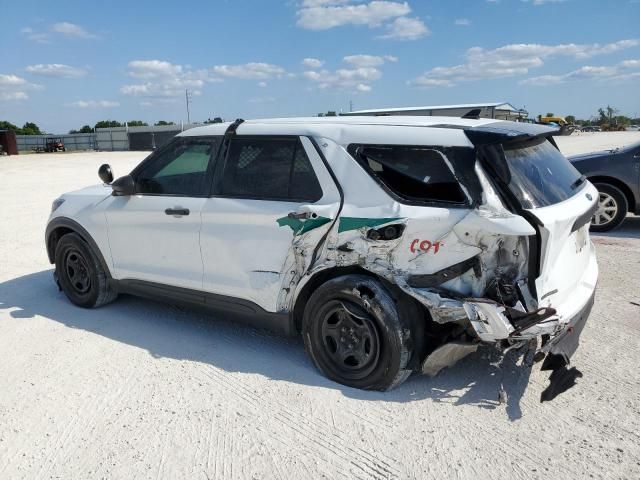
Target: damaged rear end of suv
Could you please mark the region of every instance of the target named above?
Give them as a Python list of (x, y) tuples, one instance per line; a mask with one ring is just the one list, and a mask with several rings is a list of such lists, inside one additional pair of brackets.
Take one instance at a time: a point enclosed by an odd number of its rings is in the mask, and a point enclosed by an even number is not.
[[(597, 191), (560, 153), (551, 135), (555, 131), (542, 126), (509, 122), (495, 122), (479, 125), (433, 124), (424, 133), (438, 139), (437, 131), (463, 133), (469, 145), (449, 141), (418, 145), (364, 142), (342, 145), (381, 192), (368, 185), (347, 189), (336, 229), (330, 232), (323, 260), (311, 266), (310, 273), (325, 268), (357, 268), (376, 275), (377, 279), (364, 276), (341, 277), (323, 299), (345, 313), (337, 316), (316, 312), (318, 299), (313, 297), (305, 313), (305, 343), (316, 364), (329, 377), (352, 386), (368, 388), (392, 387), (414, 370), (432, 376), (486, 344), (503, 351), (523, 347), (531, 350), (536, 362), (542, 362), (542, 369), (551, 371), (551, 384), (543, 394), (543, 400), (550, 399), (573, 384), (579, 372), (568, 367), (593, 304), (598, 273), (594, 247), (589, 238), (590, 219), (596, 206)], [(405, 345), (407, 361), (380, 385), (363, 380), (369, 350), (381, 355), (384, 349), (375, 328), (367, 328), (368, 318), (400, 317), (384, 327), (386, 337), (397, 337), (399, 345)], [(391, 294), (382, 302), (376, 286), (381, 283)], [(377, 199), (382, 192), (393, 201), (389, 204)], [(350, 173), (338, 165), (339, 178)], [(336, 155), (325, 141), (328, 158)], [(320, 326), (312, 318), (325, 318)], [(360, 348), (358, 343), (364, 340), (369, 347)]]

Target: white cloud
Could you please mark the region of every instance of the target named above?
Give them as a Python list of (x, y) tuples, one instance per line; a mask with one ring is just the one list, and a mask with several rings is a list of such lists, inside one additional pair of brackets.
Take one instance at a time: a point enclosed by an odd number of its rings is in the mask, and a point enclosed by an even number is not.
[(461, 82), (528, 74), (530, 69), (541, 67), (547, 58), (560, 57), (572, 57), (576, 59), (582, 59), (600, 55), (608, 54), (640, 45), (640, 40), (632, 39), (605, 44), (565, 44), (553, 45), (531, 44), (513, 44), (489, 50), (478, 47), (472, 47), (466, 51), (467, 62), (459, 65), (433, 68), (421, 76), (409, 82), (411, 85), (428, 87), (453, 85)]
[(391, 24), (387, 25), (387, 33), (379, 37), (385, 39), (406, 40), (416, 40), (430, 34), (430, 31), (423, 21), (417, 18), (401, 17), (395, 19)]
[(390, 55), (378, 56), (363, 54), (351, 55), (343, 57), (343, 62), (349, 68), (340, 68), (333, 71), (325, 69), (320, 70), (316, 69), (303, 72), (303, 77), (310, 81), (322, 90), (328, 90), (332, 89), (366, 93), (372, 90), (371, 84), (382, 77), (382, 71), (378, 68), (388, 62), (395, 62), (399, 59)]
[(344, 62), (350, 65), (357, 67), (376, 67), (382, 65), (387, 62), (396, 62), (398, 58), (390, 55), (381, 56), (377, 56), (364, 54), (360, 54), (356, 55), (345, 56), (343, 59)]
[(458, 26), (469, 26), (471, 25), (471, 21), (469, 19), (465, 18), (459, 18), (454, 21), (454, 24)]
[(372, 28), (383, 28), (387, 31), (379, 38), (401, 40), (415, 40), (430, 34), (429, 30), (421, 19), (408, 17), (412, 10), (408, 2), (385, 0), (303, 0), (298, 4), (297, 17), (297, 25), (302, 28), (310, 30), (325, 30), (348, 25), (365, 26)]
[(72, 38), (93, 39), (98, 38), (98, 36), (88, 31), (82, 26), (68, 22), (60, 22), (54, 24), (44, 31), (37, 31), (30, 26), (24, 27), (19, 31), (28, 38), (28, 39), (37, 43), (46, 44), (51, 43), (51, 40), (56, 36), (61, 37)]
[(411, 10), (407, 2), (400, 2), (381, 0), (375, 0), (370, 2), (353, 4), (343, 1), (319, 1), (304, 2), (297, 13), (298, 17), (297, 26), (311, 30), (324, 30), (346, 25), (365, 25), (371, 27), (377, 27), (390, 20), (409, 14)]
[(181, 75), (183, 71), (183, 66), (171, 64), (170, 62), (158, 60), (135, 60), (128, 63), (129, 71), (129, 75), (136, 78), (153, 79), (151, 78), (169, 77)]
[(97, 36), (87, 31), (86, 29), (79, 25), (68, 22), (62, 22), (52, 25), (51, 31), (62, 35), (67, 37), (76, 38), (81, 38), (86, 39), (97, 38)]
[(262, 81), (260, 82), (258, 82), (258, 86), (262, 88), (265, 88), (269, 85), (266, 82)]
[(87, 70), (63, 64), (38, 64), (34, 65), (28, 66), (24, 70), (33, 75), (50, 77), (77, 78), (85, 76), (87, 74)]
[(323, 66), (325, 62), (321, 60), (314, 58), (305, 58), (301, 63), (306, 67), (310, 68), (315, 69), (319, 68)]
[(73, 107), (82, 108), (111, 108), (120, 106), (119, 102), (106, 100), (77, 100), (79, 101), (71, 102), (69, 105)]
[(246, 64), (234, 65), (219, 65), (212, 67), (213, 73), (221, 77), (251, 80), (265, 80), (282, 77), (286, 72), (282, 67), (268, 63), (256, 62), (251, 62)]
[(529, 78), (518, 82), (522, 85), (533, 86), (548, 86), (591, 79), (600, 80), (625, 80), (635, 78), (640, 75), (640, 60), (626, 60), (611, 66), (594, 66), (586, 65), (568, 73), (557, 75), (545, 75)]
[(185, 95), (185, 89), (189, 89), (192, 95), (201, 95), (201, 88), (207, 83), (221, 80), (210, 75), (209, 71), (202, 69), (196, 70), (186, 66), (173, 64), (169, 62), (160, 60), (135, 60), (128, 63), (130, 77), (146, 81), (142, 83), (125, 85), (120, 88), (120, 92), (125, 95), (161, 98), (179, 97)]
[(32, 90), (36, 90), (42, 88), (40, 85), (30, 83), (25, 79), (14, 74), (0, 74), (0, 100), (5, 101), (20, 100), (24, 100), (28, 99), (27, 91)]
[(22, 86), (27, 84), (26, 80), (22, 78), (12, 74), (0, 74), (0, 88), (13, 87), (18, 86)]

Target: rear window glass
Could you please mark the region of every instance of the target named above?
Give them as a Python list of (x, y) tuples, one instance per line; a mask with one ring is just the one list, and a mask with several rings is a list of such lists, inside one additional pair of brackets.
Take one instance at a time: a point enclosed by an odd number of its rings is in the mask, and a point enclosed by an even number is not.
[(544, 139), (535, 143), (516, 148), (505, 148), (505, 154), (511, 178), (509, 184), (509, 188), (521, 203), (523, 208), (537, 208), (547, 206), (561, 202), (571, 197), (575, 192), (578, 185), (577, 180), (582, 176), (570, 163), (548, 140)]
[(428, 148), (397, 146), (357, 146), (353, 145), (348, 149), (352, 155), (377, 181), (402, 200), (413, 202), (434, 202), (465, 203), (467, 199), (461, 187), (447, 163), (443, 154), (435, 149)]

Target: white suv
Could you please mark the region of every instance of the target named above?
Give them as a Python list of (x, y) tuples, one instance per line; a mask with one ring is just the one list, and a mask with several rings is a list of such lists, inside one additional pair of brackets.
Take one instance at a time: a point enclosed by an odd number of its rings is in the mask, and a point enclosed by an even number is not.
[(502, 349), (535, 344), (537, 361), (545, 358), (543, 369), (565, 369), (592, 306), (598, 273), (594, 248), (588, 237), (590, 218), (597, 207), (598, 191), (560, 154), (551, 136), (555, 129), (537, 125), (490, 120), (428, 117), (388, 116), (254, 120), (206, 126), (186, 131), (145, 159), (132, 173), (114, 181), (108, 164), (99, 169), (104, 184), (69, 193), (55, 200), (46, 232), (46, 248), (59, 286), (74, 304), (90, 308), (105, 305), (122, 292), (211, 308), (232, 317), (289, 334), (302, 334), (307, 351), (318, 368), (330, 379), (357, 388), (386, 390), (402, 382), (413, 370), (433, 374), (487, 343)]

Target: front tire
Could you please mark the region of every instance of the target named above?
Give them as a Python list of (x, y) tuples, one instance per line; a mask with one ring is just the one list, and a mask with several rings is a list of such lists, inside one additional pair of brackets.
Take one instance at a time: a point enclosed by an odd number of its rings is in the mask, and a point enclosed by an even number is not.
[(376, 280), (364, 275), (347, 275), (330, 280), (318, 288), (311, 296), (305, 308), (302, 330), (305, 347), (316, 367), (329, 379), (351, 387), (369, 390), (388, 390), (402, 383), (410, 374), (409, 362), (412, 354), (412, 330), (401, 316), (396, 302), (386, 289)]
[(616, 187), (609, 184), (601, 183), (597, 183), (595, 186), (599, 192), (598, 207), (591, 221), (591, 231), (600, 232), (604, 232), (612, 230), (619, 226), (624, 220), (628, 211), (628, 202), (623, 192)]
[(78, 234), (70, 233), (61, 237), (56, 246), (55, 255), (56, 274), (60, 287), (71, 302), (76, 305), (85, 308), (95, 308), (106, 304), (114, 300), (117, 296), (117, 292), (109, 285), (107, 272), (102, 267), (97, 257), (85, 241)]

